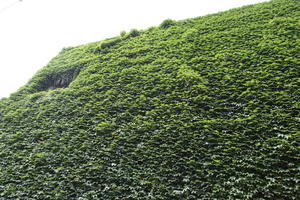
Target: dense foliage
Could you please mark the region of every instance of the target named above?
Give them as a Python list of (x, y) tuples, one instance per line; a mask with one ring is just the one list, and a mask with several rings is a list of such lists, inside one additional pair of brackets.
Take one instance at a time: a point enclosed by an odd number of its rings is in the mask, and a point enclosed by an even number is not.
[(299, 192), (300, 161), (299, 134), (299, 92), (300, 4), (298, 0), (273, 0), (273, 1), (188, 20), (178, 21), (166, 20), (158, 27), (152, 27), (146, 30), (133, 30), (118, 37), (77, 47), (66, 48), (24, 86), (11, 96), (0, 101), (0, 199), (161, 199), (300, 199)]

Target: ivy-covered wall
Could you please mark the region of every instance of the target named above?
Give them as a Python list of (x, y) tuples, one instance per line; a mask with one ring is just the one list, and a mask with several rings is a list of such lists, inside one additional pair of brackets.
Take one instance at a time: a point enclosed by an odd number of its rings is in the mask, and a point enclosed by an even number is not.
[(300, 4), (298, 0), (275, 0), (268, 2), (201, 17), (179, 21), (165, 20), (160, 26), (142, 30), (134, 29), (128, 33), (122, 32), (121, 36), (77, 47), (66, 48), (24, 86), (11, 96), (0, 101), (0, 199), (136, 199), (285, 199), (299, 199), (300, 160), (299, 107)]

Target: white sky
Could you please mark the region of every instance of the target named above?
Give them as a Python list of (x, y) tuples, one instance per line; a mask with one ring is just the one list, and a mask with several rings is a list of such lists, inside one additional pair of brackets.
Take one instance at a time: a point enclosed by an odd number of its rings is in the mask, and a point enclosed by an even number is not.
[(266, 1), (268, 0), (23, 0), (20, 2), (17, 0), (0, 0), (0, 97), (7, 97), (12, 93), (25, 84), (37, 71), (48, 63), (63, 47), (74, 46), (90, 42), (98, 41), (107, 38), (117, 36), (123, 30), (128, 31), (133, 28), (142, 29), (152, 26), (158, 25), (165, 19), (169, 18), (178, 20), (195, 17), (226, 10), (244, 5)]

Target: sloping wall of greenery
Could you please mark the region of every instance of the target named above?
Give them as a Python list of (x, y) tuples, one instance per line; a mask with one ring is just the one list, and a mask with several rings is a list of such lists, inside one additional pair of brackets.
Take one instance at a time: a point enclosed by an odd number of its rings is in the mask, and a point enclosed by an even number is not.
[(299, 199), (300, 153), (299, 117), (300, 15), (300, 4), (298, 0), (273, 0), (273, 1), (188, 20), (178, 21), (166, 20), (159, 26), (140, 31), (134, 30), (119, 37), (77, 47), (66, 48), (24, 86), (10, 97), (0, 100), (0, 199), (115, 199), (187, 199)]

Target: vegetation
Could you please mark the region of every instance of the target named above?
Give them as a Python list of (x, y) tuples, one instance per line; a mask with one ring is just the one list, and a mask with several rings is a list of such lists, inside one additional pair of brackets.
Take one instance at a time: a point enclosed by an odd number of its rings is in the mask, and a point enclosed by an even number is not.
[(168, 19), (164, 20), (160, 25), (160, 28), (165, 29), (170, 27), (171, 26), (175, 25), (176, 22), (175, 21), (170, 19)]
[(126, 35), (126, 31), (121, 31), (120, 34), (121, 37), (124, 37)]
[(58, 199), (187, 199), (300, 199), (299, 190), (300, 163), (299, 102), (300, 5), (298, 0), (275, 0), (268, 2), (192, 19), (178, 21), (167, 28), (158, 27), (138, 32), (132, 37), (123, 36), (77, 47), (66, 48), (24, 86), (11, 96), (0, 100), (0, 199)]
[(117, 37), (118, 38), (113, 38), (102, 42), (100, 46), (101, 49), (103, 49), (111, 47), (115, 45), (121, 41), (121, 38)]
[(128, 35), (128, 37), (136, 37), (140, 35), (140, 32), (136, 29), (131, 29)]

